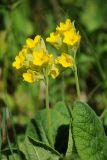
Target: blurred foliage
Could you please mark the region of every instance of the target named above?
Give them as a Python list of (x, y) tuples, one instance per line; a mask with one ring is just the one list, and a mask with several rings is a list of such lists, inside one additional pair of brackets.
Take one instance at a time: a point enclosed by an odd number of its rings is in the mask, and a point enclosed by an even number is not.
[[(43, 84), (39, 83), (32, 85), (30, 85), (22, 81), (22, 79), (17, 76), (21, 73), (15, 71), (12, 67), (12, 63), (16, 54), (18, 53), (25, 41), (27, 37), (33, 37), (37, 34), (42, 34), (45, 39), (55, 28), (58, 23), (69, 17), (71, 20), (75, 20), (75, 24), (80, 32), (82, 38), (80, 48), (77, 55), (77, 59), (79, 78), (81, 90), (81, 100), (86, 101), (90, 104), (96, 106), (96, 108), (92, 108), (100, 115), (103, 109), (107, 107), (107, 65), (106, 61), (107, 57), (107, 15), (106, 17), (107, 5), (106, 0), (65, 0), (5, 0), (1, 0), (0, 3), (0, 99), (3, 100), (6, 105), (11, 111), (13, 115), (13, 119), (14, 123), (22, 125), (26, 125), (30, 117), (34, 117), (37, 112), (38, 108), (44, 108), (44, 98), (45, 100), (44, 92), (45, 88)], [(64, 75), (64, 90), (65, 100), (70, 103), (76, 99), (75, 84), (73, 73), (71, 71), (67, 70)], [(55, 80), (50, 80), (50, 105), (51, 107), (58, 101), (62, 99), (63, 91), (62, 85), (63, 81), (61, 77), (59, 77)], [(48, 44), (47, 43), (49, 51), (57, 54), (55, 49)], [(107, 112), (104, 117), (104, 123), (107, 127)]]

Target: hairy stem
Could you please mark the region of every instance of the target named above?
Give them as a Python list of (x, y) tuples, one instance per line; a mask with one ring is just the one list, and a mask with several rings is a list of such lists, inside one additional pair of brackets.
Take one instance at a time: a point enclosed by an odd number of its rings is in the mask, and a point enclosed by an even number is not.
[(48, 130), (48, 134), (49, 140), (52, 146), (53, 146), (53, 141), (51, 129), (51, 116), (49, 106), (49, 91), (48, 93), (49, 87), (48, 77), (47, 72), (45, 77), (46, 79), (46, 104), (47, 116)]
[(74, 69), (75, 81), (77, 94), (78, 100), (80, 100), (80, 89), (78, 76), (76, 63), (74, 61)]
[(62, 85), (61, 83), (62, 87), (61, 90), (62, 88), (62, 101), (65, 102), (65, 85), (64, 78), (64, 74), (63, 72), (62, 79)]
[(77, 96), (78, 100), (80, 100), (80, 89), (79, 82), (77, 69), (76, 60), (76, 54), (77, 50), (75, 50), (74, 53), (74, 70), (75, 82), (76, 86)]

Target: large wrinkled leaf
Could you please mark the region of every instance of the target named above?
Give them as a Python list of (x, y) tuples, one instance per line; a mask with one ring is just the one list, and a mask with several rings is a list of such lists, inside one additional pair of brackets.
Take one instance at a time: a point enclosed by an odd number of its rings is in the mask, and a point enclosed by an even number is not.
[(95, 113), (87, 104), (81, 102), (77, 102), (74, 104), (73, 115), (73, 135), (77, 151), (79, 155), (82, 160), (107, 160), (107, 138), (104, 132), (104, 130), (101, 122)]
[[(64, 148), (68, 147), (66, 146), (67, 144), (69, 131), (70, 115), (68, 109), (65, 105), (64, 103), (60, 102), (52, 109), (50, 109), (51, 115), (51, 122), (52, 136), (54, 141), (55, 147), (59, 152), (63, 151), (65, 152)], [(44, 110), (42, 110), (37, 114), (36, 118), (31, 121), (28, 126), (26, 135), (31, 137), (35, 139), (43, 142), (49, 145), (48, 134), (47, 135), (48, 130), (47, 125), (47, 115), (45, 108)]]
[(56, 151), (50, 147), (43, 143), (36, 141), (31, 138), (26, 138), (24, 142), (21, 146), (20, 148), (23, 153), (24, 153), (27, 160), (61, 160), (61, 155)]

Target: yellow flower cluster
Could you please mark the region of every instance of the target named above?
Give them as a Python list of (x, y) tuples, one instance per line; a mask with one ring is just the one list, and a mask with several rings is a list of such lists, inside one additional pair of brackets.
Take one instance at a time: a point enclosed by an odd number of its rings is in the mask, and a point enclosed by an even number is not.
[(67, 19), (65, 23), (61, 22), (59, 26), (56, 27), (56, 31), (51, 33), (50, 35), (51, 36), (47, 38), (46, 41), (50, 43), (57, 48), (61, 48), (63, 44), (64, 45), (65, 44), (72, 47), (77, 46), (78, 46), (79, 41), (80, 43), (80, 38), (81, 38), (79, 34), (79, 32), (77, 32), (74, 26), (73, 21), (72, 23), (70, 19)]
[(55, 47), (61, 50), (59, 51), (63, 52), (59, 55), (61, 56), (54, 57), (54, 55), (49, 53), (46, 47), (45, 43), (43, 39), (40, 35), (38, 35), (33, 39), (29, 38), (26, 40), (26, 44), (24, 45), (22, 49), (19, 53), (15, 58), (15, 60), (12, 65), (17, 69), (22, 69), (23, 73), (23, 75), (22, 75), (24, 80), (30, 83), (32, 83), (41, 79), (45, 79), (45, 74), (51, 75), (52, 78), (56, 78), (64, 68), (72, 68), (74, 65), (74, 61), (73, 57), (69, 54), (68, 50), (65, 51), (64, 48), (68, 48), (68, 46), (74, 47), (78, 46), (78, 44), (80, 41), (80, 37), (79, 32), (77, 32), (75, 28), (73, 23), (69, 20), (71, 19), (67, 19), (65, 23), (61, 22), (59, 26), (56, 27), (56, 31), (51, 33), (50, 32), (50, 37), (46, 38), (46, 41), (50, 43)]
[(24, 71), (22, 77), (23, 75), (24, 80), (30, 83), (32, 83), (39, 80), (44, 78), (43, 75), (43, 70), (45, 70), (49, 68), (49, 67), (51, 68), (52, 59), (52, 55), (48, 53), (48, 50), (47, 52), (46, 47), (43, 39), (42, 39), (40, 35), (37, 35), (34, 39), (34, 40), (30, 38), (29, 37), (26, 41), (26, 43), (22, 49), (16, 57), (14, 62), (13, 63), (13, 67), (15, 67), (17, 69), (22, 69)]
[[(69, 55), (65, 53), (62, 53), (60, 56), (56, 57), (55, 57), (51, 54), (49, 54), (46, 48), (44, 41), (40, 35), (38, 35), (33, 39), (29, 38), (26, 40), (26, 44), (24, 45), (22, 49), (19, 53), (15, 58), (15, 60), (12, 65), (17, 69), (22, 69), (23, 73), (23, 77), (24, 81), (26, 81), (30, 83), (32, 83), (45, 78), (45, 73), (48, 73), (49, 76), (50, 74), (52, 78), (56, 78), (59, 74), (62, 69), (64, 68), (73, 67), (73, 58)], [(57, 40), (59, 44), (60, 40), (60, 39), (59, 35), (55, 36), (57, 35), (53, 33), (52, 32), (51, 37), (55, 37), (53, 39), (53, 43), (55, 42), (56, 44), (55, 40)]]

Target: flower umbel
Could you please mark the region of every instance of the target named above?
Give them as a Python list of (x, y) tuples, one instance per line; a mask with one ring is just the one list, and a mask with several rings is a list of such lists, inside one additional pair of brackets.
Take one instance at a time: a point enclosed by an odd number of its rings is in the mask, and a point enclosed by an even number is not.
[(15, 60), (12, 65), (17, 69), (23, 69), (25, 72), (23, 74), (24, 81), (26, 81), (30, 83), (32, 83), (38, 80), (43, 79), (44, 79), (44, 71), (48, 69), (47, 68), (51, 70), (52, 58), (52, 54), (49, 54), (46, 48), (44, 41), (41, 37), (42, 36), (37, 35), (34, 39), (34, 40), (29, 38), (26, 40), (26, 44), (15, 58)]
[(64, 22), (60, 22), (60, 25), (56, 27), (56, 31), (51, 33), (50, 32), (50, 37), (47, 38), (46, 41), (53, 45), (55, 47), (62, 50), (63, 47), (64, 49), (66, 44), (66, 48), (69, 46), (76, 49), (78, 48), (78, 44), (79, 44), (81, 38), (79, 32), (77, 32), (75, 26), (74, 27), (74, 22), (71, 22), (70, 18), (69, 20), (68, 18), (65, 22), (64, 24)]
[(51, 75), (51, 77), (55, 79), (63, 68), (72, 68), (74, 65), (74, 60), (72, 56), (70, 55), (69, 50), (70, 50), (69, 47), (74, 51), (75, 50), (76, 51), (81, 38), (79, 32), (77, 32), (73, 22), (72, 23), (70, 19), (68, 19), (64, 22), (61, 22), (59, 26), (56, 27), (56, 31), (51, 33), (50, 32), (50, 37), (47, 37), (46, 40), (48, 42), (58, 49), (59, 53), (63, 53), (59, 56), (55, 58), (53, 54), (49, 54), (44, 41), (40, 35), (35, 36), (35, 38), (34, 39), (28, 38), (26, 41), (26, 43), (22, 49), (19, 53), (20, 54), (15, 57), (15, 60), (12, 65), (17, 69), (22, 69), (26, 72), (22, 74), (24, 75), (23, 76), (24, 80), (30, 83), (32, 83), (39, 79), (37, 75), (42, 75), (42, 78), (45, 77), (45, 73), (47, 70), (48, 76)]

